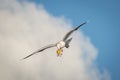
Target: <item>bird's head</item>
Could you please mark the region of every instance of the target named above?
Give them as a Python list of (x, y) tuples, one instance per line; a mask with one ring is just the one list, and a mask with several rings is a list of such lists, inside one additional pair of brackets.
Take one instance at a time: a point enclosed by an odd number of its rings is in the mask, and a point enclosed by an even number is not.
[(62, 54), (63, 50), (61, 49), (57, 49), (56, 54), (57, 52), (57, 56), (63, 55)]

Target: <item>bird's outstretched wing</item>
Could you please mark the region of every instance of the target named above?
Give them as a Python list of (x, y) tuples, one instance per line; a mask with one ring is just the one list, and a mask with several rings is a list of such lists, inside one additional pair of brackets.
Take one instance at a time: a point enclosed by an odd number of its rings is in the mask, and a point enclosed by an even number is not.
[(69, 36), (75, 31), (77, 30), (82, 26), (88, 22), (85, 22), (83, 23), (74, 29), (68, 32), (63, 39), (63, 41), (66, 41)]
[(55, 45), (57, 44), (52, 44), (48, 45), (44, 47), (43, 47), (40, 49), (27, 56), (22, 59), (25, 59), (39, 52), (41, 52), (46, 49), (53, 47), (57, 46)]

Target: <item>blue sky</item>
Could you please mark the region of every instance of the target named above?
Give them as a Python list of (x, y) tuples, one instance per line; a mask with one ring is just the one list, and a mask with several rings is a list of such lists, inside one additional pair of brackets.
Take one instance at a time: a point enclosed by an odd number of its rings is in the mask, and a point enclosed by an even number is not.
[(120, 1), (118, 0), (91, 0), (93, 1), (87, 0), (40, 0), (35, 0), (33, 1), (37, 4), (42, 4), (46, 10), (50, 13), (55, 16), (63, 16), (68, 19), (72, 22), (73, 26), (74, 27), (80, 24), (80, 23), (85, 21), (87, 20), (91, 21), (86, 25), (88, 26), (81, 28), (84, 34), (90, 37), (91, 41), (98, 50), (99, 52), (96, 62), (97, 66), (101, 69), (101, 73), (104, 68), (108, 70), (111, 76), (112, 80), (119, 80), (120, 78), (119, 74), (120, 70), (120, 58), (119, 60), (120, 52), (120, 36), (119, 38), (120, 31), (119, 33), (120, 27), (120, 3), (119, 5)]

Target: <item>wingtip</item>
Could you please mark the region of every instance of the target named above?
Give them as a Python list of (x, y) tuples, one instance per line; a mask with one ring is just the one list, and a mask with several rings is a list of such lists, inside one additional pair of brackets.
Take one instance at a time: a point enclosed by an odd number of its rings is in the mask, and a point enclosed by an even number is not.
[(24, 60), (29, 57), (25, 57), (21, 59), (20, 60), (20, 61)]
[(20, 61), (24, 60), (28, 58), (28, 57), (28, 56), (21, 59), (20, 60)]

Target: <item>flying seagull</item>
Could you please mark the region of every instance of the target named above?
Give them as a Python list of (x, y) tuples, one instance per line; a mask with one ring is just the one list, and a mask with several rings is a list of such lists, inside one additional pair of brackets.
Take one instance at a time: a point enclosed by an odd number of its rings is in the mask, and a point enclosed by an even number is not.
[(85, 22), (75, 28), (71, 30), (65, 35), (63, 39), (55, 44), (51, 44), (43, 47), (40, 49), (25, 57), (22, 59), (25, 59), (35, 54), (43, 51), (49, 48), (56, 47), (57, 47), (57, 52), (56, 50), (57, 56), (61, 56), (63, 51), (64, 46), (65, 47), (68, 48), (69, 46), (70, 41), (71, 43), (72, 38), (69, 38), (68, 40), (68, 38), (73, 32), (77, 30), (82, 26), (88, 22)]

